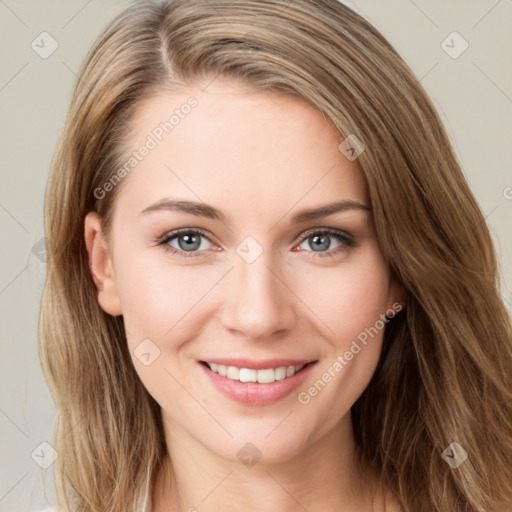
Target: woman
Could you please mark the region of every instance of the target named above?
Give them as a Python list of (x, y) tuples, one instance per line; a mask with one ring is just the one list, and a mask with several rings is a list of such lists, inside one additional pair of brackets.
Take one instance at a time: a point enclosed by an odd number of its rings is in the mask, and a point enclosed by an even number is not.
[(119, 15), (95, 44), (80, 73), (53, 163), (46, 196), (45, 227), (50, 257), (41, 308), (40, 343), (42, 366), (59, 410), (54, 437), (59, 504), (65, 511), (290, 510), (399, 511), (512, 511), (512, 337), (510, 320), (499, 294), (495, 254), (483, 216), (461, 172), (439, 118), (418, 81), (388, 42), (367, 22), (337, 0), (173, 1), (135, 3)]

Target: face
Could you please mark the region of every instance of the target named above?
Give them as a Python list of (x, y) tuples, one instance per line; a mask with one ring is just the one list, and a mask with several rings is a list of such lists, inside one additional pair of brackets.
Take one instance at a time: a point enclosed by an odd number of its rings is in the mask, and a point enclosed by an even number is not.
[[(250, 93), (217, 80), (203, 92), (193, 87), (183, 93), (162, 93), (139, 104), (130, 142), (130, 152), (139, 151), (140, 159), (118, 186), (109, 244), (98, 235), (102, 228), (95, 214), (87, 215), (85, 232), (101, 307), (111, 315), (123, 315), (129, 348), (136, 371), (147, 390), (161, 406), (167, 430), (180, 431), (206, 449), (226, 459), (236, 460), (238, 450), (248, 441), (258, 447), (266, 461), (285, 461), (312, 445), (346, 419), (354, 402), (365, 389), (376, 367), (381, 350), (386, 313), (396, 312), (402, 288), (392, 281), (377, 240), (365, 182), (356, 162), (348, 159), (337, 147), (343, 140), (316, 111), (298, 98), (272, 93)], [(231, 366), (226, 377), (211, 371), (206, 363)], [(342, 208), (307, 216), (304, 212), (339, 203)], [(162, 124), (178, 108), (172, 129)], [(289, 367), (309, 363), (292, 376)], [(182, 208), (186, 201), (200, 204)]]

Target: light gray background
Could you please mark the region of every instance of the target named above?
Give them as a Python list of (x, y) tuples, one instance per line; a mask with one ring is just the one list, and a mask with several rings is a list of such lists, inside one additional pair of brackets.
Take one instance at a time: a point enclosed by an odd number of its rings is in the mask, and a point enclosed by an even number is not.
[[(55, 409), (39, 366), (36, 335), (37, 317), (45, 264), (30, 250), (43, 237), (42, 224), (43, 194), (51, 157), (63, 122), (76, 72), (94, 40), (113, 17), (128, 4), (123, 1), (102, 2), (98, 0), (36, 1), (0, 0), (1, 73), (0, 78), (1, 135), (0, 224), (2, 243), (0, 251), (1, 373), (0, 400), (0, 511), (23, 512), (56, 503), (51, 468), (44, 470), (31, 458), (31, 453), (41, 454), (40, 443), (49, 440)], [(356, 0), (351, 3), (386, 36), (412, 68), (430, 95), (442, 117), (465, 173), (486, 217), (498, 247), (503, 273), (503, 295), (509, 306), (512, 301), (512, 176), (510, 151), (512, 130), (512, 42), (511, 38), (512, 0), (459, 1), (425, 0)], [(441, 43), (455, 30), (469, 43), (468, 49), (455, 60), (444, 51)], [(55, 52), (44, 60), (30, 45), (45, 30), (59, 43)], [(458, 41), (444, 43), (460, 49)]]

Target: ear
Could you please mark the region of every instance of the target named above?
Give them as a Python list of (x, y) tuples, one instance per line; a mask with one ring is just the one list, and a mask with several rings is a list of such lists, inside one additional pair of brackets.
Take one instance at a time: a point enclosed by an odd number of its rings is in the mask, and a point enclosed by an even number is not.
[(84, 223), (84, 233), (89, 265), (93, 279), (97, 289), (97, 296), (99, 304), (104, 311), (113, 316), (117, 316), (122, 314), (121, 306), (114, 274), (111, 254), (107, 243), (102, 233), (102, 227), (100, 218), (96, 212), (91, 212), (86, 215)]

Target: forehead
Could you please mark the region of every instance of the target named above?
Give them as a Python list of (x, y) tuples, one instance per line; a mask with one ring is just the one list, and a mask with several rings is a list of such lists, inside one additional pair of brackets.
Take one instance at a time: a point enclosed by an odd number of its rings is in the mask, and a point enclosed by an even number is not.
[(337, 148), (343, 139), (324, 118), (321, 113), (300, 98), (275, 92), (257, 92), (216, 81), (204, 90), (194, 87), (178, 92), (162, 92), (139, 103), (131, 121), (131, 130), (127, 148), (127, 159), (134, 153), (139, 153), (136, 163), (122, 185), (121, 197), (129, 197), (130, 205), (138, 207), (167, 195), (233, 206), (255, 205), (265, 198), (267, 205), (280, 204), (291, 206), (302, 198), (309, 203), (344, 198), (367, 201), (365, 182), (356, 162), (348, 160)]

